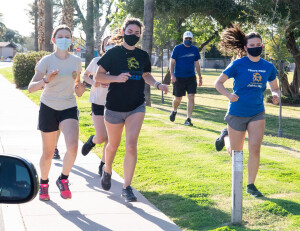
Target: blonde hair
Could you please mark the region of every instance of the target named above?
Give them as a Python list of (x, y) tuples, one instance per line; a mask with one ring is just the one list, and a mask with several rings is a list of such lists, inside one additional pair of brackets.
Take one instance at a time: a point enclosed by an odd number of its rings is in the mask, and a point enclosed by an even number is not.
[(58, 32), (58, 31), (62, 30), (66, 30), (70, 32), (71, 37), (72, 39), (72, 32), (71, 30), (67, 25), (63, 24), (58, 26), (53, 30), (53, 32), (51, 38), (54, 39), (52, 38), (56, 38), (55, 37)]

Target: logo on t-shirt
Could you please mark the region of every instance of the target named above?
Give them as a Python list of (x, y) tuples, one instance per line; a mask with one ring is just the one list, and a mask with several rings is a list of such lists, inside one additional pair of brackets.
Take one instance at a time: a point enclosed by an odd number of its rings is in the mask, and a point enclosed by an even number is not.
[(252, 82), (246, 86), (249, 87), (255, 87), (262, 88), (262, 77), (260, 73), (264, 73), (267, 71), (263, 70), (256, 70), (248, 69), (248, 71), (253, 73), (252, 76)]
[(130, 70), (134, 69), (138, 69), (139, 67), (139, 62), (133, 57), (129, 57), (128, 59), (127, 57), (128, 67)]
[(257, 83), (261, 82), (262, 78), (262, 76), (258, 73), (253, 73), (253, 82), (257, 82)]
[(73, 71), (72, 74), (72, 78), (75, 80), (77, 76), (77, 72), (75, 71)]

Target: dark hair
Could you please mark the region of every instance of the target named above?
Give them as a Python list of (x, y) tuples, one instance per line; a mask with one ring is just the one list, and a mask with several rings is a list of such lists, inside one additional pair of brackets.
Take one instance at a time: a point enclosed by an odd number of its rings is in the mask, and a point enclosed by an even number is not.
[(55, 38), (56, 35), (58, 31), (62, 30), (66, 30), (70, 32), (71, 36), (72, 39), (72, 31), (71, 30), (67, 25), (63, 24), (58, 26), (53, 30), (52, 37), (51, 36), (52, 39)]
[(119, 45), (123, 42), (122, 29), (125, 33), (126, 28), (130, 25), (134, 24), (138, 26), (140, 28), (141, 34), (142, 34), (144, 27), (143, 23), (137, 18), (127, 18), (124, 22), (121, 30), (119, 30), (119, 33), (111, 38), (110, 41), (114, 44)]
[(220, 48), (226, 50), (232, 51), (233, 53), (237, 53), (238, 56), (242, 56), (246, 54), (246, 51), (244, 50), (244, 46), (246, 46), (248, 42), (249, 39), (256, 38), (262, 39), (261, 35), (257, 32), (251, 32), (245, 35), (245, 33), (241, 30), (237, 24), (234, 24), (233, 27), (225, 29), (222, 33), (221, 36), (221, 40), (219, 44)]

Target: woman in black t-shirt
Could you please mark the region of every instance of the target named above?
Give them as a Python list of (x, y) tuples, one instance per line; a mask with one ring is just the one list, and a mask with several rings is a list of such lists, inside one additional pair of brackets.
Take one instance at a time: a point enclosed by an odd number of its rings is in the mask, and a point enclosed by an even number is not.
[(136, 47), (135, 44), (139, 41), (142, 31), (143, 26), (139, 19), (130, 18), (125, 21), (122, 29), (119, 35), (115, 36), (111, 39), (114, 44), (119, 44), (105, 53), (98, 62), (99, 67), (95, 78), (97, 82), (106, 83), (110, 83), (106, 101), (106, 108), (104, 113), (105, 123), (108, 134), (108, 144), (106, 148), (106, 160), (101, 179), (101, 184), (104, 190), (110, 190), (111, 184), (112, 164), (120, 142), (124, 126), (125, 124), (126, 138), (126, 146), (124, 162), (124, 183), (122, 191), (122, 197), (124, 197), (126, 202), (132, 202), (137, 200), (130, 187), (137, 160), (137, 142), (144, 118), (145, 114), (145, 99), (144, 90), (145, 82), (151, 86), (153, 86), (167, 94), (168, 90), (167, 86), (156, 81), (151, 74), (151, 64), (149, 56), (146, 52)]

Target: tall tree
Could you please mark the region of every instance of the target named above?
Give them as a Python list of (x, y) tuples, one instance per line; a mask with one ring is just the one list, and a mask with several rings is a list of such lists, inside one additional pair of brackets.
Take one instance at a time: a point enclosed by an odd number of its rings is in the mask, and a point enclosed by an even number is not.
[(45, 48), (45, 17), (44, 13), (45, 7), (45, 0), (38, 0), (38, 34), (39, 50), (44, 50)]
[(62, 24), (66, 24), (71, 30), (72, 32), (73, 30), (74, 19), (73, 21), (74, 14), (74, 0), (63, 0), (62, 13)]
[(85, 67), (87, 67), (94, 56), (94, 7), (93, 0), (87, 0), (87, 10), (86, 21), (84, 31), (85, 29), (86, 39), (86, 56)]
[(0, 37), (5, 33), (6, 27), (5, 25), (2, 21), (2, 13), (0, 13)]
[(52, 52), (53, 50), (53, 45), (51, 41), (52, 31), (53, 33), (53, 5), (52, 0), (45, 0), (44, 9), (44, 16), (45, 22), (44, 26), (45, 34), (45, 50), (48, 51)]
[[(154, 16), (154, 0), (144, 0), (144, 22), (145, 30), (143, 34), (142, 43), (142, 49), (146, 51), (151, 59), (152, 53), (153, 30)], [(150, 86), (147, 84), (146, 83), (144, 93), (145, 91), (146, 104), (147, 106), (151, 106), (151, 95)]]

